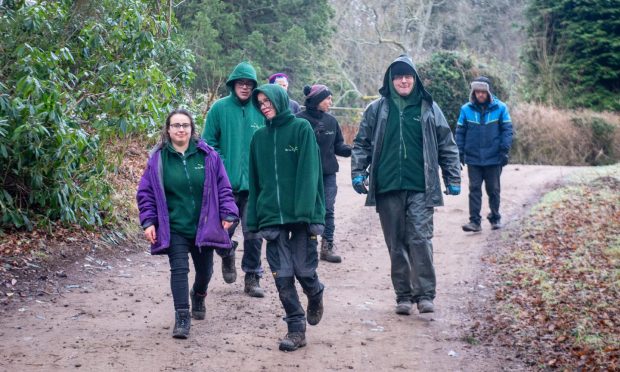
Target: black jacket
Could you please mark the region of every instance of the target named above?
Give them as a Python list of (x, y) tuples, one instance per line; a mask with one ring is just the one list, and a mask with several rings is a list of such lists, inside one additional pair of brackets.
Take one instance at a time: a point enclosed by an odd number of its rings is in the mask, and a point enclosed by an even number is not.
[(351, 156), (351, 147), (344, 142), (342, 133), (336, 118), (329, 114), (313, 108), (305, 108), (307, 109), (299, 113), (295, 116), (305, 119), (309, 121), (314, 131), (320, 149), (323, 175), (328, 175), (335, 174), (340, 169), (335, 155), (346, 157)]

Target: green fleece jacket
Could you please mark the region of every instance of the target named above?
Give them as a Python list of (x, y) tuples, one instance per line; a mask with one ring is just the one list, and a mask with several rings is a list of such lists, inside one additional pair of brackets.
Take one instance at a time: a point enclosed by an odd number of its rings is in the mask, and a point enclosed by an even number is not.
[(250, 184), (247, 211), (247, 225), (250, 231), (257, 231), (266, 227), (294, 223), (324, 224), (325, 209), (322, 174), (319, 150), (314, 133), (308, 120), (294, 117), (289, 108), (289, 99), (285, 90), (278, 85), (265, 84), (255, 90), (252, 96), (253, 103), (258, 109), (257, 94), (264, 93), (275, 107), (277, 114), (273, 119), (266, 121), (266, 127), (260, 129), (255, 133), (250, 146), (250, 161), (249, 168)]
[(202, 138), (219, 153), (222, 159), (232, 187), (233, 192), (248, 191), (249, 187), (248, 174), (249, 147), (251, 139), (255, 131), (264, 126), (264, 117), (252, 104), (250, 99), (244, 102), (240, 101), (234, 91), (234, 81), (240, 79), (250, 79), (257, 85), (256, 71), (248, 62), (242, 62), (236, 66), (226, 82), (230, 92), (229, 96), (223, 98), (215, 102), (209, 111), (205, 123)]

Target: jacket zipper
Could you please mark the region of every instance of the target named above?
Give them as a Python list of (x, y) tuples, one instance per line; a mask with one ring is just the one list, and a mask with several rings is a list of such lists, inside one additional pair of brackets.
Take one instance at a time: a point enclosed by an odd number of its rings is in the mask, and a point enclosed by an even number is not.
[(275, 172), (276, 190), (276, 194), (279, 214), (280, 220), (280, 224), (284, 224), (281, 208), (280, 195), (280, 190), (278, 176), (277, 148), (276, 143), (277, 145), (277, 128), (274, 128), (274, 162)]
[(403, 121), (404, 111), (400, 111), (400, 116), (399, 127), (400, 131), (399, 136), (400, 134), (399, 149), (399, 185), (402, 186), (402, 174), (403, 170), (402, 167), (403, 151), (405, 160), (407, 158), (406, 147), (404, 143), (403, 132)]
[(196, 208), (195, 201), (193, 197), (193, 190), (189, 174), (187, 168), (187, 164), (186, 159), (183, 155), (182, 160), (184, 166), (184, 170), (188, 184), (189, 191), (190, 195), (192, 195), (192, 205), (194, 212)]

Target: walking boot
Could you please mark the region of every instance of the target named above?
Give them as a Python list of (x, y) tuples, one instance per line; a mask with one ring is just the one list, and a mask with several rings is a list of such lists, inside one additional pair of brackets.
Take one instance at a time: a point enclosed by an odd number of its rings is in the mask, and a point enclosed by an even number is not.
[(492, 223), (491, 221), (491, 226), (492, 230), (497, 230), (502, 228), (502, 225), (500, 221), (493, 221)]
[(190, 313), (189, 309), (180, 309), (176, 310), (175, 319), (175, 324), (173, 332), (173, 338), (183, 339), (187, 339), (190, 331), (191, 321)]
[(433, 313), (434, 311), (434, 305), (432, 300), (426, 299), (421, 299), (417, 304), (417, 306), (419, 313)]
[(250, 273), (245, 274), (245, 283), (244, 292), (251, 297), (255, 297), (260, 298), (264, 297), (264, 290), (260, 286), (260, 278), (258, 274)]
[(398, 302), (395, 308), (395, 310), (396, 314), (403, 315), (410, 315), (411, 313), (412, 306), (412, 302), (408, 301), (401, 301), (399, 302)]
[(287, 352), (294, 351), (301, 347), (306, 346), (305, 332), (288, 332), (285, 337), (285, 338), (281, 340), (279, 346), (279, 350)]
[(480, 232), (481, 230), (481, 225), (473, 222), (470, 222), (462, 226), (463, 231), (468, 232)]
[(313, 297), (308, 297), (308, 305), (306, 311), (307, 320), (308, 324), (313, 325), (317, 325), (320, 321), (322, 317), (324, 308), (323, 305), (323, 291)]
[(206, 292), (204, 295), (196, 294), (193, 288), (190, 292), (191, 306), (191, 317), (197, 320), (201, 320), (205, 319), (206, 311), (205, 304)]
[(236, 282), (237, 274), (235, 264), (235, 250), (238, 244), (236, 241), (233, 241), (233, 250), (230, 255), (226, 257), (222, 257), (222, 274), (225, 282), (229, 284)]
[(325, 239), (322, 239), (321, 242), (320, 259), (328, 262), (335, 263), (341, 263), (341, 257), (335, 254), (335, 247), (333, 241), (329, 241)]

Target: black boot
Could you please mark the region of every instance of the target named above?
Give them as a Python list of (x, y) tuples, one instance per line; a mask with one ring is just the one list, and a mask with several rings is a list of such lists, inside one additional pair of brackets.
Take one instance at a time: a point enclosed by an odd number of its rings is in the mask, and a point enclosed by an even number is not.
[(325, 239), (322, 239), (321, 242), (320, 259), (328, 262), (335, 263), (341, 263), (341, 257), (335, 254), (335, 247), (333, 241), (329, 241)]
[(283, 340), (282, 339), (279, 345), (279, 349), (286, 352), (290, 351), (294, 351), (301, 347), (306, 346), (305, 332), (288, 332)]
[(191, 321), (190, 313), (189, 309), (180, 309), (176, 310), (175, 319), (175, 324), (173, 332), (173, 337), (180, 339), (187, 339), (190, 331)]
[(323, 305), (323, 289), (321, 292), (313, 297), (308, 297), (308, 305), (306, 311), (306, 315), (308, 324), (313, 325), (317, 325), (320, 321), (322, 317), (324, 308)]
[(258, 274), (250, 273), (245, 274), (245, 283), (244, 292), (251, 297), (256, 297), (260, 298), (264, 297), (264, 290), (260, 286), (260, 278)]
[(233, 241), (233, 246), (231, 249), (233, 250), (230, 255), (226, 257), (222, 257), (222, 274), (225, 282), (230, 284), (236, 282), (237, 274), (235, 264), (235, 250), (239, 242)]
[(204, 295), (196, 294), (193, 288), (190, 292), (191, 306), (191, 316), (197, 320), (201, 320), (205, 319), (206, 311), (205, 303), (206, 293)]

